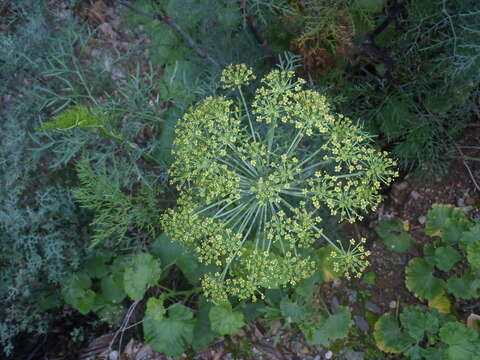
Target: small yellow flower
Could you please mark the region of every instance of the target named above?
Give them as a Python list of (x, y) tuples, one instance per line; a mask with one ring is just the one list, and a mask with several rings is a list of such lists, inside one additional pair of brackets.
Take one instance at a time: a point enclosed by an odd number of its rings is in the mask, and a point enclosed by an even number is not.
[(230, 65), (225, 68), (222, 73), (221, 78), (222, 87), (226, 89), (231, 88), (236, 88), (243, 85), (247, 85), (250, 81), (256, 78), (254, 74), (252, 69), (245, 64), (239, 64), (235, 65)]

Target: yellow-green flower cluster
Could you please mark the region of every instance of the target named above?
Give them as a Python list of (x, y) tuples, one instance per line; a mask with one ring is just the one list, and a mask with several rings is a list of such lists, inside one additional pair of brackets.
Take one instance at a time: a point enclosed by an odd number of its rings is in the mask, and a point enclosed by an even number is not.
[(221, 303), (227, 301), (228, 296), (234, 296), (241, 300), (248, 300), (255, 301), (259, 298), (263, 299), (263, 289), (273, 289), (282, 286), (294, 286), (301, 280), (309, 277), (315, 269), (315, 263), (308, 258), (300, 258), (287, 252), (284, 257), (277, 255), (272, 251), (262, 251), (249, 249), (242, 253), (232, 270), (229, 278), (224, 279), (220, 273), (208, 274), (202, 278), (202, 286), (206, 296), (216, 303)]
[(289, 106), (293, 104), (292, 98), (302, 90), (302, 86), (306, 83), (304, 79), (296, 79), (293, 71), (285, 72), (278, 70), (274, 70), (260, 81), (265, 85), (257, 89), (254, 101), (252, 103), (253, 114), (255, 114), (258, 122), (262, 121), (268, 124), (274, 124), (279, 120), (285, 123), (292, 120), (286, 112)]
[(364, 244), (366, 243), (366, 238), (362, 238), (357, 242), (353, 239), (350, 240), (348, 248), (344, 249), (343, 245), (339, 242), (340, 249), (332, 251), (331, 256), (333, 260), (333, 268), (335, 272), (343, 274), (347, 279), (351, 279), (352, 277), (360, 278), (363, 272), (369, 265), (368, 257), (371, 251), (365, 250)]
[(163, 226), (167, 234), (172, 238), (182, 243), (182, 245), (193, 250), (197, 256), (200, 262), (206, 265), (212, 264), (218, 266), (223, 266), (233, 259), (234, 254), (241, 254), (242, 250), (240, 247), (241, 234), (235, 233), (223, 223), (216, 220), (210, 217), (204, 217), (194, 212), (199, 208), (195, 206), (185, 205), (173, 210), (169, 209), (163, 219)]
[(245, 64), (233, 64), (226, 67), (222, 73), (221, 78), (222, 87), (226, 89), (231, 88), (236, 88), (243, 85), (246, 85), (256, 78), (254, 74), (252, 69)]
[(266, 236), (268, 240), (273, 240), (273, 244), (280, 244), (290, 251), (295, 251), (296, 248), (310, 248), (321, 236), (320, 232), (317, 230), (322, 220), (319, 216), (314, 216), (313, 212), (307, 210), (304, 203), (300, 207), (292, 209), (292, 214), (288, 217), (282, 209), (276, 215), (275, 219), (267, 225), (266, 232)]
[(274, 70), (264, 78), (249, 106), (241, 87), (254, 79), (253, 72), (243, 64), (226, 67), (221, 79), (226, 88), (237, 88), (239, 95), (234, 101), (221, 97), (210, 97), (188, 110), (177, 126), (173, 153), (175, 157), (171, 172), (172, 180), (180, 194), (178, 207), (167, 212), (162, 222), (167, 234), (195, 252), (200, 262), (214, 266), (214, 270), (203, 277), (202, 284), (205, 294), (214, 302), (224, 302), (229, 296), (254, 300), (262, 296), (262, 289), (291, 285), (311, 275), (314, 270), (314, 263), (309, 256), (309, 250), (322, 239), (333, 245), (336, 267), (348, 276), (356, 275), (366, 267), (368, 253), (361, 244), (352, 245), (346, 249), (330, 240), (322, 231), (319, 210), (325, 207), (342, 220), (355, 221), (362, 218), (364, 212), (375, 208), (380, 201), (379, 190), (383, 184), (389, 184), (396, 175), (394, 161), (372, 147), (369, 136), (347, 118), (332, 112), (324, 96), (314, 91), (303, 90), (304, 80), (296, 79), (293, 72)]

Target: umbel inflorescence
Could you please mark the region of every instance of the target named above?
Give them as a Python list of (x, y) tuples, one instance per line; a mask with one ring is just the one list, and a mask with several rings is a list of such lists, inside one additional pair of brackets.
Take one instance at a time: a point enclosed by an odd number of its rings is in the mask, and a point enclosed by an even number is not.
[(381, 198), (378, 193), (382, 184), (389, 184), (396, 174), (394, 161), (372, 147), (370, 137), (343, 115), (333, 113), (323, 96), (317, 92), (303, 89), (304, 79), (296, 79), (292, 71), (274, 70), (263, 79), (249, 107), (241, 88), (256, 78), (247, 65), (231, 65), (224, 70), (221, 79), (224, 88), (238, 92), (237, 98), (209, 97), (188, 110), (177, 126), (174, 147), (175, 160), (171, 170), (171, 176), (180, 194), (177, 208), (167, 212), (163, 220), (165, 231), (175, 240), (194, 251), (201, 262), (217, 269), (204, 276), (202, 283), (205, 294), (215, 302), (223, 302), (231, 295), (241, 299), (256, 299), (263, 289), (295, 284), (302, 279), (310, 276), (314, 270), (314, 264), (309, 255), (315, 244), (323, 240), (333, 245), (336, 268), (347, 276), (359, 274), (368, 264), (368, 252), (359, 241), (356, 246), (346, 248), (328, 238), (322, 231), (319, 209), (326, 206), (332, 214), (350, 222), (362, 219), (362, 213), (376, 208)]

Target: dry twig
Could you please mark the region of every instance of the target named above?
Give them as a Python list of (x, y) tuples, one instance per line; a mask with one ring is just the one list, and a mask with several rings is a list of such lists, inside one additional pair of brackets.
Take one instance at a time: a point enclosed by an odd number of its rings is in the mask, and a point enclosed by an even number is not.
[(478, 192), (479, 190), (480, 192), (480, 187), (475, 178), (467, 162), (467, 158), (462, 151), (460, 147), (456, 144), (455, 145), (456, 149), (457, 149), (461, 156), (462, 160), (463, 163), (468, 172), (473, 183)]
[(191, 36), (184, 30), (161, 8), (159, 14), (151, 14), (142, 12), (136, 9), (130, 5), (121, 1), (119, 4), (125, 7), (139, 15), (162, 21), (164, 23), (170, 27), (181, 36), (194, 51), (202, 58), (206, 60), (213, 65), (217, 67), (221, 67), (220, 63), (211, 57), (205, 49), (195, 42)]

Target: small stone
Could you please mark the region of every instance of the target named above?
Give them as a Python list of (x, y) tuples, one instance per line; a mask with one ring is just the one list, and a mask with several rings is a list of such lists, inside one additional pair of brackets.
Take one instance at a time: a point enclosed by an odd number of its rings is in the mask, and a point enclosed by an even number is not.
[(3, 96), (3, 100), (6, 105), (8, 103), (11, 102), (12, 98), (12, 95), (11, 94), (7, 94)]
[(344, 355), (344, 359), (347, 360), (363, 360), (364, 358), (364, 353), (362, 352), (355, 352), (357, 351), (348, 350)]
[(333, 353), (332, 351), (328, 351), (325, 355), (325, 359), (331, 359), (333, 357)]
[(150, 346), (146, 344), (144, 344), (138, 350), (134, 359), (137, 360), (146, 360), (151, 359), (154, 353)]
[(367, 310), (371, 311), (372, 313), (379, 314), (381, 313), (381, 310), (379, 306), (369, 301), (365, 303), (365, 308), (366, 306)]
[(117, 360), (119, 357), (119, 352), (115, 350), (114, 350), (109, 353), (108, 358), (110, 360)]
[(336, 309), (340, 304), (340, 303), (337, 297), (335, 296), (334, 295), (331, 299), (331, 304), (333, 309)]
[(310, 352), (310, 351), (307, 347), (303, 347), (301, 351), (301, 354), (309, 354)]
[(341, 284), (341, 280), (339, 279), (335, 279), (333, 282), (333, 287), (339, 287)]
[(349, 292), (348, 299), (349, 303), (353, 303), (357, 302), (357, 291), (353, 290), (350, 294)]
[(459, 198), (458, 200), (457, 198), (457, 205), (458, 207), (462, 207), (465, 206), (465, 200), (463, 198)]
[(410, 197), (414, 199), (414, 200), (418, 200), (421, 196), (417, 191), (414, 190), (410, 193)]
[(389, 304), (390, 309), (394, 309), (398, 306), (397, 305), (396, 301), (391, 301)]
[(369, 330), (369, 326), (368, 322), (362, 317), (357, 315), (355, 317), (355, 323), (360, 330), (365, 331), (365, 332)]
[(418, 218), (418, 222), (423, 225), (424, 224), (425, 224), (427, 220), (426, 216), (423, 215)]
[(399, 256), (397, 260), (397, 263), (400, 265), (404, 265), (406, 264), (408, 259), (407, 258), (407, 257), (403, 255), (404, 256)]
[(321, 360), (321, 356), (320, 355), (316, 355), (314, 359), (315, 360)]

